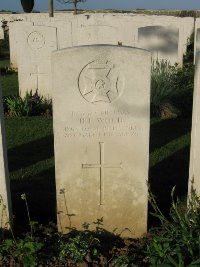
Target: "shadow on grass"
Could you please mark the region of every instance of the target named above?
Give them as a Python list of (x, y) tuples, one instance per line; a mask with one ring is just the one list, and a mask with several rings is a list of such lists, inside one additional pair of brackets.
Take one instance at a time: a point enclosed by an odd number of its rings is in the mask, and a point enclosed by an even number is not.
[(151, 125), (150, 132), (150, 152), (152, 153), (155, 149), (159, 148), (176, 139), (186, 134), (191, 131), (191, 118), (186, 118), (180, 117), (180, 118), (168, 120), (163, 120)]
[[(189, 170), (190, 148), (191, 117), (182, 117), (175, 119), (160, 121), (151, 125), (150, 136), (150, 154), (151, 152), (150, 166), (152, 165), (149, 170), (149, 182), (152, 193), (155, 195), (158, 205), (164, 215), (168, 217), (171, 205), (171, 192), (173, 187), (176, 187), (174, 196), (179, 198), (184, 205), (187, 197), (188, 184)], [(153, 211), (150, 205), (149, 206), (148, 227), (150, 227), (158, 224), (158, 220), (149, 213)]]
[(28, 205), (30, 210), (30, 216), (32, 221), (36, 221), (43, 224), (46, 224), (51, 221), (56, 222), (56, 197), (55, 174), (55, 168), (49, 168), (48, 170), (41, 172), (36, 176), (32, 177), (31, 176), (25, 179), (11, 180), (11, 187), (12, 205), (14, 217), (14, 224), (17, 228), (19, 230), (28, 228), (28, 220), (26, 208), (24, 201), (21, 198), (21, 194), (26, 193)]
[(8, 150), (8, 158), (9, 170), (10, 172), (30, 166), (40, 161), (42, 161), (53, 157), (54, 156), (53, 135), (50, 135), (43, 138), (38, 139), (30, 142), (13, 148)]
[[(21, 178), (11, 179), (11, 186), (13, 209), (13, 213), (15, 216), (15, 225), (23, 228), (28, 225), (27, 214), (24, 201), (20, 199), (22, 193), (26, 193), (30, 211), (31, 219), (45, 224), (51, 221), (56, 221), (56, 202), (55, 179), (55, 170), (52, 163), (47, 163), (44, 167), (43, 161), (53, 158), (54, 154), (53, 147), (53, 134), (46, 137), (41, 138), (13, 148), (8, 150), (8, 155), (10, 171), (13, 172), (20, 170), (26, 172), (25, 167), (30, 167), (34, 171), (35, 165), (38, 169), (33, 173), (25, 173), (25, 178)], [(187, 189), (189, 166), (189, 136), (182, 140), (181, 137), (190, 132), (191, 126), (191, 118), (179, 118), (174, 120), (159, 121), (151, 126), (150, 147), (151, 154), (158, 149), (158, 159), (154, 160), (155, 164), (149, 169), (149, 180), (152, 191), (156, 197), (159, 206), (164, 213), (168, 215), (171, 202), (171, 189), (175, 185), (177, 194), (181, 199), (187, 196)], [(149, 215), (149, 226), (155, 225), (156, 221)], [(161, 148), (174, 141), (166, 152)], [(175, 142), (179, 139), (179, 145)]]

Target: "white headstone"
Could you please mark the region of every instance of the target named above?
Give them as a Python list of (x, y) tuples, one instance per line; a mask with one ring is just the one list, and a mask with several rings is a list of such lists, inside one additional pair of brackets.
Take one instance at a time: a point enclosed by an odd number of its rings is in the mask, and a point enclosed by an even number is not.
[(197, 190), (198, 196), (200, 195), (200, 103), (199, 105), (200, 99), (200, 53), (198, 53), (197, 56), (196, 60), (195, 75), (194, 92), (193, 99), (193, 107), (192, 128), (191, 138), (190, 159), (190, 164), (189, 179), (188, 194), (190, 195), (192, 183), (193, 179), (194, 181), (193, 187)]
[(74, 16), (73, 20), (72, 21), (72, 30), (73, 46), (97, 44), (110, 44), (117, 45), (120, 40), (120, 29), (119, 27), (117, 18), (112, 16), (112, 14), (101, 14), (96, 13), (98, 14), (85, 14), (78, 16)]
[(150, 68), (151, 62), (150, 53), (144, 50), (127, 47), (111, 46), (100, 46), (87, 46), (65, 49), (53, 53), (52, 65), (53, 80), (54, 126), (56, 180), (57, 194), (58, 227), (61, 231), (66, 232), (67, 227), (81, 229), (82, 223), (90, 223), (90, 228), (95, 228), (94, 222), (103, 217), (103, 228), (111, 232), (120, 233), (124, 236), (140, 236), (147, 231), (147, 200), (148, 196), (147, 189), (149, 153), (149, 133), (150, 79)]
[(196, 18), (195, 23), (195, 30), (194, 45), (194, 58), (195, 56), (194, 61), (196, 57), (196, 56), (200, 51), (200, 19), (198, 18)]
[(0, 39), (4, 39), (4, 31), (1, 25), (1, 21), (0, 23)]
[(55, 19), (56, 18), (51, 18), (47, 19), (39, 20), (36, 22), (34, 22), (34, 25), (43, 26), (41, 25), (53, 27), (57, 29), (57, 39), (58, 49), (64, 49), (62, 48), (72, 47), (72, 36), (71, 31), (72, 33), (72, 27), (71, 22), (69, 19), (68, 21)]
[(178, 55), (179, 33), (179, 29), (175, 27), (167, 27), (156, 25), (158, 26), (150, 26), (142, 27), (138, 29), (138, 40), (139, 46), (152, 52), (152, 59), (156, 60), (159, 59), (169, 60), (173, 63), (178, 62)]
[[(20, 41), (21, 41), (21, 39), (19, 35), (20, 27), (23, 27), (23, 25), (28, 25), (32, 26), (33, 24), (33, 22), (15, 21), (16, 22), (11, 22), (9, 25), (9, 39), (10, 57), (10, 62), (13, 68), (17, 69), (18, 67), (18, 63), (17, 58), (18, 60), (20, 46), (22, 45)], [(18, 47), (19, 45), (19, 49)]]
[(187, 41), (192, 32), (194, 24), (194, 19), (189, 17), (183, 18), (168, 16), (144, 15), (133, 14), (99, 13), (95, 13), (93, 14), (88, 12), (70, 19), (72, 22), (72, 33), (73, 45), (109, 44), (113, 44), (115, 45), (119, 44), (142, 48), (151, 49), (152, 53), (152, 58), (162, 60), (162, 59), (170, 61), (171, 64), (177, 63), (182, 66), (183, 60), (183, 56), (186, 51), (187, 45)]
[(57, 29), (53, 27), (43, 26), (33, 26), (23, 25), (23, 28), (22, 25), (18, 31), (20, 39), (19, 37), (20, 47), (18, 44), (18, 70), (19, 86), (21, 95), (24, 96), (28, 90), (29, 93), (32, 89), (33, 92), (38, 89), (39, 94), (44, 96), (47, 98), (51, 98), (52, 94), (51, 92), (52, 84), (50, 77), (51, 75), (51, 52), (57, 50)]
[(8, 167), (7, 160), (6, 141), (5, 137), (4, 120), (3, 106), (2, 99), (2, 98), (1, 77), (0, 75), (0, 149), (0, 199), (0, 229), (3, 228), (9, 229), (10, 228), (10, 224), (9, 224), (11, 216), (11, 200), (10, 189), (9, 180)]
[(130, 36), (132, 31), (134, 41), (134, 45), (141, 48), (150, 49), (152, 52), (152, 58), (155, 59), (162, 60), (162, 59), (170, 61), (171, 64), (177, 63), (181, 66), (183, 62), (183, 56), (186, 51), (188, 38), (189, 38), (192, 32), (194, 22), (193, 18), (182, 18), (167, 16), (159, 16), (151, 15), (153, 16), (142, 15), (128, 16), (124, 22), (125, 33)]

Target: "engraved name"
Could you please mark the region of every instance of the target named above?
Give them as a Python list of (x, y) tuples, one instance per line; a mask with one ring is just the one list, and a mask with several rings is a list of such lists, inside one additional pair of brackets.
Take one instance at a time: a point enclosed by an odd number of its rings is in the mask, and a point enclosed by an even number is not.
[(82, 138), (88, 138), (111, 137), (120, 137), (137, 136), (141, 130), (133, 118), (129, 115), (127, 111), (110, 111), (104, 110), (106, 111), (86, 112), (72, 111), (70, 119), (71, 119), (72, 125), (65, 125), (64, 130), (64, 136), (67, 138), (71, 138), (75, 137)]

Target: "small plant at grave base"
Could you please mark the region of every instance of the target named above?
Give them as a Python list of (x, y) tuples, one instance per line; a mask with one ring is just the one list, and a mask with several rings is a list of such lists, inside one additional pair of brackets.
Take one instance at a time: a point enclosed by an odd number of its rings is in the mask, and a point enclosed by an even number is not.
[(4, 240), (0, 243), (0, 262), (1, 266), (14, 266), (33, 267), (38, 266), (38, 258), (37, 254), (41, 249), (44, 246), (43, 243), (37, 242), (33, 237), (33, 230), (34, 226), (36, 223), (35, 222), (31, 222), (30, 217), (29, 210), (25, 194), (21, 194), (21, 199), (25, 201), (30, 226), (31, 230), (30, 235), (28, 232), (23, 239), (19, 238), (15, 238), (14, 234), (11, 227), (11, 231), (12, 237)]
[(187, 116), (191, 116), (192, 112), (193, 93), (194, 85), (194, 77), (195, 65), (194, 67), (193, 63), (185, 63), (182, 68), (179, 68), (177, 72), (177, 77), (174, 85), (175, 89), (175, 91), (179, 91), (180, 92), (176, 97), (175, 95), (174, 101), (177, 107), (181, 109), (182, 113), (182, 115)]
[(37, 90), (36, 91), (33, 95), (32, 91), (29, 93), (27, 92), (24, 98), (23, 98), (19, 96), (8, 96), (4, 98), (4, 112), (9, 116), (28, 116), (47, 115), (52, 115), (52, 101), (39, 96)]
[(91, 261), (91, 258), (96, 257), (98, 254), (98, 248), (100, 244), (100, 241), (96, 238), (88, 231), (83, 231), (85, 232), (75, 232), (74, 236), (67, 239), (64, 238), (60, 240), (60, 249), (59, 258), (61, 262), (65, 262), (70, 259), (76, 263), (79, 263), (84, 261), (87, 262)]
[(16, 266), (33, 267), (38, 266), (38, 259), (37, 255), (38, 251), (40, 251), (44, 244), (36, 242), (33, 240), (28, 236), (27, 236), (23, 239), (16, 239), (16, 242), (12, 239), (8, 239), (4, 240), (0, 246), (0, 263), (3, 263), (2, 267), (3, 266)]
[[(129, 257), (126, 255), (122, 255), (120, 256), (114, 260), (112, 262), (112, 266), (119, 267), (128, 267), (130, 262)], [(132, 264), (131, 266), (133, 266)]]
[(151, 77), (151, 102), (152, 112), (154, 115), (158, 115), (164, 119), (169, 118), (176, 118), (180, 113), (180, 111), (172, 104), (172, 100), (175, 95), (177, 95), (178, 91), (174, 86), (176, 79), (177, 69), (178, 71), (177, 65), (171, 66), (168, 61), (163, 60), (161, 61), (157, 60), (152, 62)]
[(174, 197), (174, 187), (172, 193), (172, 205), (170, 213), (171, 221), (167, 220), (160, 210), (156, 203), (155, 198), (150, 191), (150, 202), (154, 210), (152, 214), (160, 220), (161, 226), (151, 230), (150, 232), (151, 236), (151, 239), (147, 247), (147, 253), (151, 266), (164, 266), (185, 267), (200, 266), (200, 198), (196, 194), (195, 190), (192, 189), (191, 196), (188, 206), (187, 211), (183, 212), (179, 207), (180, 205), (179, 200), (175, 204)]
[(4, 66), (6, 67), (2, 67), (0, 68), (0, 72), (2, 76), (5, 75), (10, 75), (14, 73), (16, 73), (16, 69), (12, 68), (12, 66)]

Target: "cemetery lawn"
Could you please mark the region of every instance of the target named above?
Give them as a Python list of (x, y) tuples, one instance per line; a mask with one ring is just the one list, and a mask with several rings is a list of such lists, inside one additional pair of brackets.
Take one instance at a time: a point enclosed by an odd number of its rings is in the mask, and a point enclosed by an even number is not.
[[(10, 73), (12, 74), (4, 75), (2, 74), (1, 79), (3, 94), (4, 96), (13, 95), (18, 95), (19, 93), (18, 80), (17, 73)], [(10, 65), (10, 61), (7, 59), (0, 59), (0, 69), (3, 70), (9, 67)], [(3, 74), (3, 71), (1, 71), (2, 72)]]

